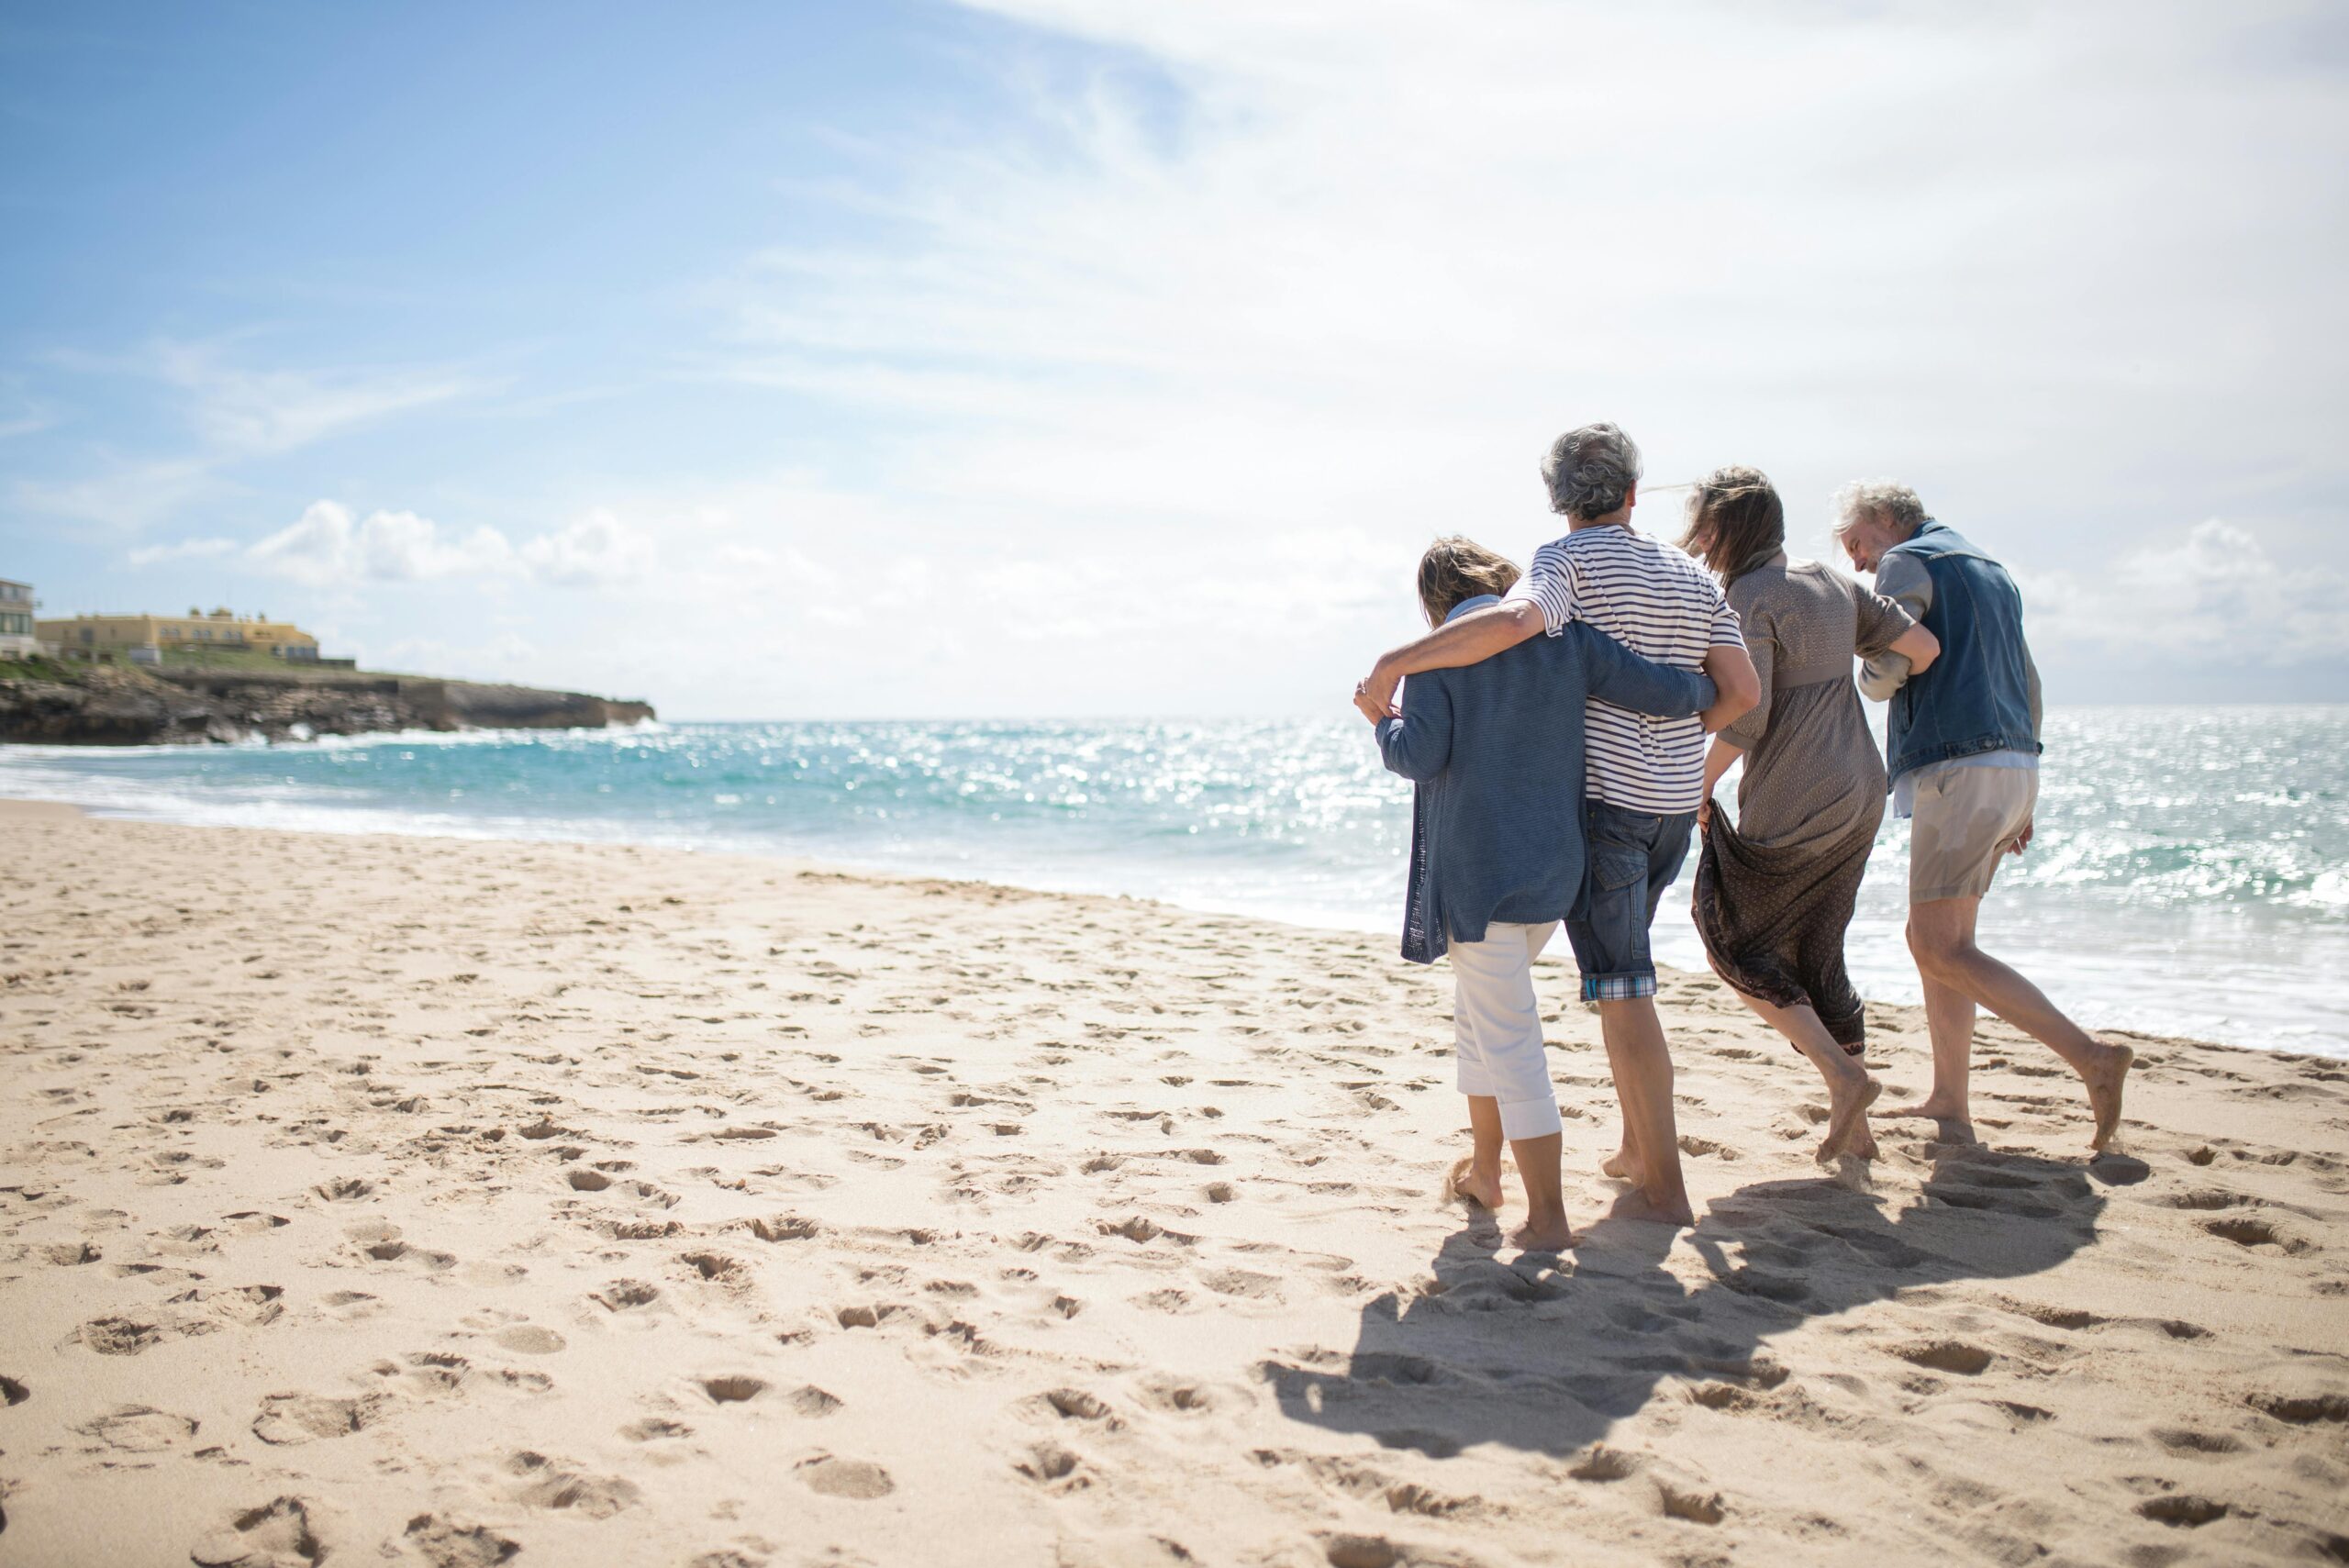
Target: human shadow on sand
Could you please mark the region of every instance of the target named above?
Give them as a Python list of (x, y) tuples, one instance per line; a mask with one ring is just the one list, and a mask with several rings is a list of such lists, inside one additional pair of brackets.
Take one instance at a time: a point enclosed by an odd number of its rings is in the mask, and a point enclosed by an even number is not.
[[(1887, 1200), (1824, 1179), (1757, 1183), (1712, 1202), (1691, 1239), (1714, 1276), (1692, 1291), (1661, 1266), (1674, 1237), (1663, 1226), (1600, 1221), (1554, 1269), (1542, 1254), (1504, 1263), (1493, 1251), (1499, 1236), (1487, 1219), (1449, 1238), (1432, 1262), (1432, 1277), (1408, 1301), (1391, 1291), (1365, 1306), (1352, 1354), (1321, 1350), (1264, 1362), (1260, 1370), (1292, 1419), (1442, 1457), (1485, 1441), (1561, 1456), (1586, 1447), (1645, 1405), (1667, 1378), (1695, 1384), (1692, 1397), (1716, 1407), (1737, 1407), (1789, 1375), (1763, 1351), (1769, 1339), (1809, 1320), (1935, 1284), (2022, 1277), (2052, 1268), (2093, 1241), (2104, 1200), (2082, 1165), (1971, 1147), (1937, 1149), (1922, 1201), (1886, 1218)], [(1963, 1375), (1983, 1370), (1990, 1353), (1959, 1337), (1905, 1348), (1918, 1368)], [(2096, 1166), (2099, 1181), (2127, 1183), (2130, 1162)]]

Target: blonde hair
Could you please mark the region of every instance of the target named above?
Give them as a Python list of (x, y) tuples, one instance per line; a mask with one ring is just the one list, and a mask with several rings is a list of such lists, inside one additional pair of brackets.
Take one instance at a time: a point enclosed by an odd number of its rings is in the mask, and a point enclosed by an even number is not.
[(1440, 626), (1457, 605), (1478, 595), (1506, 594), (1521, 577), (1520, 570), (1508, 559), (1463, 536), (1453, 536), (1436, 539), (1422, 556), (1418, 572), (1418, 589), (1423, 610), (1431, 626)]

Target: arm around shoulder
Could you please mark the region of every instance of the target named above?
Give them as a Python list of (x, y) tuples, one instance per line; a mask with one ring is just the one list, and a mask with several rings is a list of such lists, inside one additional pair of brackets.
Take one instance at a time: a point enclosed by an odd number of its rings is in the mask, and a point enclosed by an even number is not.
[(1430, 671), (1473, 665), (1524, 641), (1546, 628), (1541, 606), (1528, 600), (1509, 600), (1461, 617), (1381, 656), (1357, 693), (1357, 706), (1373, 717), (1388, 710), (1397, 685), (1403, 678)]
[(1375, 670), (1397, 678), (1438, 669), (1455, 668), (1478, 663), (1544, 630), (1544, 619), (1539, 606), (1529, 600), (1510, 600), (1470, 613), (1380, 657)]
[(1452, 727), (1451, 694), (1442, 678), (1423, 673), (1406, 687), (1402, 715), (1379, 720), (1375, 730), (1386, 768), (1418, 784), (1436, 776), (1448, 765)]
[(1680, 718), (1703, 712), (1717, 703), (1719, 695), (1711, 677), (1653, 662), (1586, 623), (1569, 628), (1582, 649), (1587, 672), (1589, 694), (1620, 707), (1661, 717)]

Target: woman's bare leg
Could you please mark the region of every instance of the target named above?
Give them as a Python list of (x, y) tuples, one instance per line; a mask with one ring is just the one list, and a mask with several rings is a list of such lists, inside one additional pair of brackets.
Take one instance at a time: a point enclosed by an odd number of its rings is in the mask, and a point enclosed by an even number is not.
[(1496, 1211), (1505, 1201), (1501, 1182), (1501, 1158), (1504, 1140), (1497, 1097), (1471, 1095), (1467, 1097), (1473, 1138), (1473, 1154), (1454, 1165), (1450, 1182), (1453, 1193)]
[(1510, 1243), (1530, 1251), (1557, 1251), (1573, 1245), (1574, 1239), (1564, 1211), (1562, 1184), (1562, 1134), (1553, 1133), (1542, 1137), (1512, 1140), (1509, 1144), (1527, 1194), (1528, 1213), (1525, 1222), (1509, 1234)]
[(1847, 1053), (1827, 1030), (1813, 1008), (1807, 1005), (1786, 1008), (1738, 991), (1744, 1004), (1783, 1035), (1820, 1072), (1831, 1097), (1830, 1120), (1815, 1158), (1823, 1164), (1848, 1151), (1871, 1158), (1875, 1151), (1874, 1139), (1867, 1126), (1867, 1108), (1881, 1092), (1881, 1085), (1868, 1073), (1862, 1061)]

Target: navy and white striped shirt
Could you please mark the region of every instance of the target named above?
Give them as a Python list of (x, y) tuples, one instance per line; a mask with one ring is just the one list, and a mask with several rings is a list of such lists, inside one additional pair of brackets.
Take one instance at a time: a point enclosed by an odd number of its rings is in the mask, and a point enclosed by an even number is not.
[[(1580, 528), (1535, 550), (1529, 571), (1506, 597), (1537, 604), (1553, 637), (1575, 620), (1584, 620), (1645, 659), (1679, 670), (1701, 673), (1705, 656), (1713, 646), (1744, 646), (1738, 618), (1711, 573), (1678, 548), (1622, 526), (1604, 525)], [(1586, 707), (1587, 798), (1650, 816), (1694, 812), (1702, 802), (1705, 735), (1700, 717), (1664, 719), (1639, 715), (1592, 696)]]

